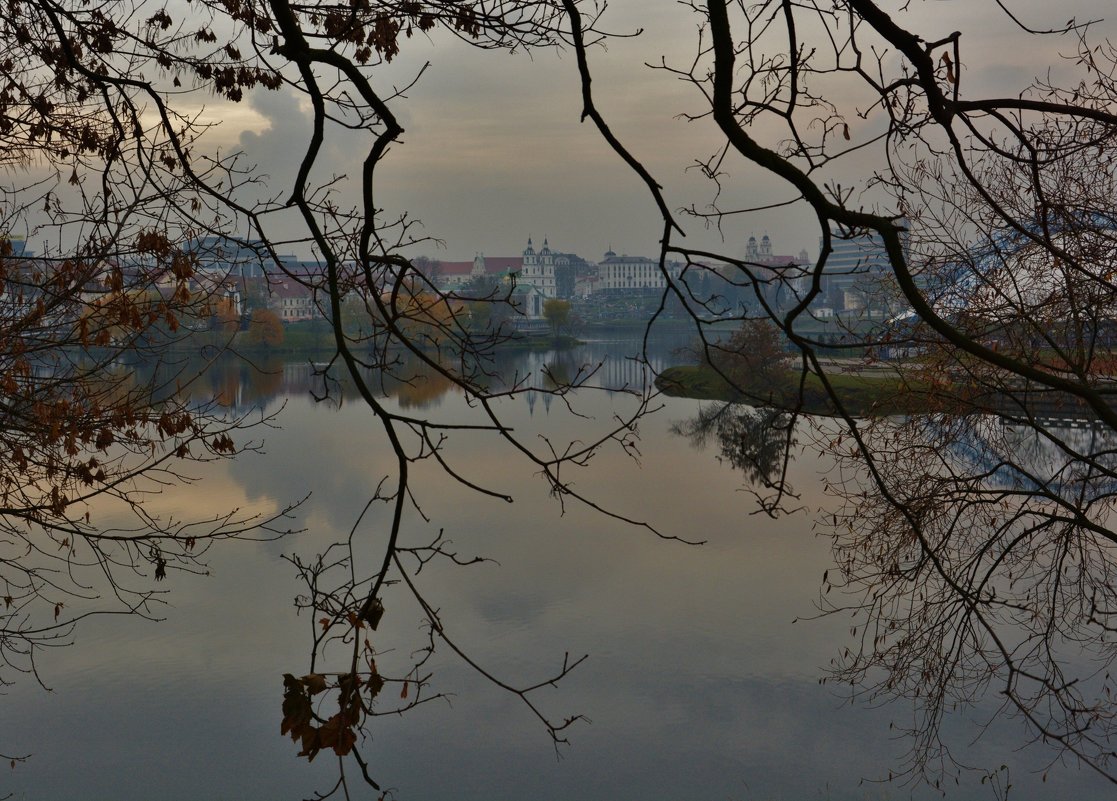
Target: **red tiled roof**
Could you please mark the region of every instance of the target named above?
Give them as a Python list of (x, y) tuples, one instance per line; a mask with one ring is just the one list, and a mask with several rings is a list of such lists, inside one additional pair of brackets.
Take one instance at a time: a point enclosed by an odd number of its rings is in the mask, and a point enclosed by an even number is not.
[(296, 282), (287, 281), (281, 282), (273, 282), (270, 287), (270, 291), (273, 296), (277, 298), (309, 298), (313, 294), (310, 289)]
[(472, 270), (473, 265), (473, 261), (458, 261), (452, 262), (448, 261), (432, 262), (436, 274), (445, 276), (469, 274)]
[(521, 255), (516, 257), (485, 257), (485, 263), (487, 272), (491, 273), (496, 272), (506, 272), (510, 270), (514, 271), (522, 269), (523, 263), (523, 259)]

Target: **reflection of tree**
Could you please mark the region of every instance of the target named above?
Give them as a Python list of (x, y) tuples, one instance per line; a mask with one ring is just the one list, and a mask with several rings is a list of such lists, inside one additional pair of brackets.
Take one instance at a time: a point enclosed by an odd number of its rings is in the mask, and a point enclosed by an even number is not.
[[(722, 248), (693, 246), (659, 181), (615, 136), (592, 93), (591, 49), (580, 43), (577, 3), (562, 0), (575, 26), (585, 114), (642, 180), (660, 211), (662, 265), (674, 259), (690, 269), (717, 261), (727, 284), (756, 298), (735, 319), (766, 318), (797, 348), (801, 382), (818, 381), (837, 412), (814, 442), (840, 464), (827, 483), (846, 507), (831, 520), (839, 567), (827, 576), (853, 595), (834, 607), (854, 610), (858, 639), (839, 676), (883, 699), (895, 694), (916, 700), (909, 775), (937, 782), (961, 767), (940, 743), (945, 715), (993, 693), (1024, 720), (1031, 737), (1117, 782), (1117, 707), (1105, 669), (1117, 660), (1117, 564), (1112, 523), (1117, 500), (1104, 486), (1115, 473), (1106, 450), (1075, 442), (1028, 409), (1025, 396), (1038, 390), (1074, 398), (1108, 429), (1117, 431), (1117, 410), (1106, 371), (1114, 359), (1114, 255), (1117, 251), (1115, 51), (1090, 23), (1062, 22), (1032, 27), (1001, 4), (1004, 27), (1018, 32), (1024, 47), (1058, 34), (1076, 51), (1064, 62), (1079, 71), (1064, 85), (1050, 76), (989, 96), (974, 81), (982, 55), (964, 30), (941, 37), (912, 4), (856, 0), (834, 3), (706, 0), (689, 4), (701, 30), (692, 59), (662, 67), (690, 84), (722, 138), (701, 164), (711, 180), (711, 206), (688, 215), (729, 229), (749, 211), (796, 205), (818, 225), (819, 257), (811, 263), (780, 267)], [(902, 385), (944, 413), (935, 423), (856, 418), (840, 392), (841, 369), (872, 370), (879, 354), (898, 351), (903, 358), (889, 365)], [(973, 418), (989, 413), (1064, 453), (1068, 482), (1033, 472), (1011, 448), (995, 448), (994, 465), (950, 457), (950, 446)], [(829, 279), (842, 270), (851, 276), (879, 271), (890, 314), (841, 320), (843, 348), (836, 351), (824, 308)], [(680, 280), (663, 294), (683, 302), (707, 346), (720, 340), (725, 319), (717, 302), (689, 291)], [(765, 171), (782, 188), (744, 207), (728, 204), (731, 158)], [(873, 153), (878, 167), (855, 186), (831, 180), (852, 155)], [(873, 252), (855, 266), (841, 253)]]
[(858, 448), (829, 448), (839, 462), (841, 479), (830, 484), (843, 505), (830, 521), (838, 569), (829, 573), (823, 608), (858, 616), (857, 645), (836, 663), (835, 677), (878, 699), (898, 695), (914, 701), (916, 716), (907, 728), (914, 742), (910, 767), (920, 773), (939, 770), (954, 759), (941, 733), (947, 711), (995, 693), (1003, 700), (1003, 710), (1024, 720), (1044, 740), (1093, 759), (1117, 733), (1117, 713), (1110, 699), (1115, 688), (1105, 668), (1116, 656), (1111, 634), (1117, 627), (1117, 537), (1108, 525), (1117, 488), (1112, 436), (1100, 436), (1096, 429), (1024, 425), (1024, 417), (980, 415), (925, 415), (904, 420), (862, 421), (861, 439), (874, 455), (872, 475), (866, 471)]
[(384, 387), (389, 396), (397, 399), (403, 409), (411, 408), (424, 409), (431, 407), (444, 395), (456, 386), (442, 374), (430, 369), (426, 364), (411, 364), (406, 378), (400, 379), (385, 377)]
[(542, 368), (543, 388), (549, 390), (560, 391), (564, 388), (578, 384), (582, 381), (585, 369), (584, 365), (575, 362), (569, 353), (558, 353), (554, 359)]
[[(211, 359), (195, 357), (159, 364), (140, 363), (130, 366), (132, 373), (143, 381), (174, 388), (173, 392), (194, 408), (213, 403), (236, 412), (262, 411), (283, 392), (292, 391), (307, 393), (311, 387), (309, 380), (294, 387), (285, 384), (285, 363), (279, 355), (262, 354), (261, 358), (248, 359), (232, 353), (223, 353)], [(175, 376), (196, 375), (194, 380), (175, 385)]]
[[(243, 410), (266, 407), (282, 394), (308, 397), (323, 392), (323, 376), (305, 361), (286, 361), (279, 355), (265, 353), (251, 359), (232, 354), (224, 354), (207, 363), (199, 378), (180, 390), (194, 404), (213, 401), (227, 408)], [(378, 389), (379, 396), (396, 398), (403, 408), (428, 408), (455, 385), (424, 362), (401, 355), (396, 371), (366, 370), (366, 380)], [(341, 403), (356, 397), (353, 384), (343, 378), (328, 381), (329, 392)], [(155, 369), (141, 365), (136, 368), (138, 373), (150, 378)], [(186, 363), (198, 371), (203, 369), (196, 359)]]
[(215, 370), (215, 374), (209, 377), (209, 381), (213, 389), (213, 397), (216, 403), (224, 407), (229, 408), (237, 406), (239, 398), (239, 391), (241, 383), (239, 374), (231, 369), (227, 366), (223, 369)]
[(672, 429), (674, 433), (688, 438), (695, 447), (703, 448), (712, 440), (716, 441), (719, 451), (719, 458), (744, 473), (750, 483), (776, 493), (768, 496), (757, 495), (764, 509), (770, 513), (776, 513), (784, 496), (791, 491), (785, 480), (792, 449), (796, 445), (795, 430), (796, 417), (787, 411), (772, 407), (754, 407), (738, 404), (720, 403), (701, 407), (696, 417), (675, 424)]
[(278, 358), (273, 356), (255, 360), (247, 365), (247, 379), (243, 384), (242, 395), (244, 402), (263, 408), (280, 394), (283, 389), (284, 377), (284, 363)]

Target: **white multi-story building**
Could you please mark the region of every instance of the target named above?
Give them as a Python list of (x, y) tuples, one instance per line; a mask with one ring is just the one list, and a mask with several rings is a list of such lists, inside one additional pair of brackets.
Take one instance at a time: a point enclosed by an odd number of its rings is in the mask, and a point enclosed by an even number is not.
[[(603, 259), (598, 265), (598, 284), (596, 291), (607, 292), (645, 290), (661, 290), (667, 287), (667, 279), (656, 260), (639, 256), (618, 255), (611, 250), (605, 253)], [(675, 262), (668, 262), (667, 271), (673, 281), (678, 279), (683, 266)]]

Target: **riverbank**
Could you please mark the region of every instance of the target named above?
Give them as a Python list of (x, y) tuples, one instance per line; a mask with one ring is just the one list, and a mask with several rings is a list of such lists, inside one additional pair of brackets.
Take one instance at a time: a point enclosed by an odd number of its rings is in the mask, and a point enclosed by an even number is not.
[[(655, 383), (658, 389), (669, 396), (777, 407), (812, 414), (831, 416), (838, 414), (838, 408), (817, 374), (788, 370), (776, 386), (733, 386), (709, 365), (670, 366), (660, 374)], [(853, 416), (884, 416), (910, 413), (919, 405), (918, 396), (912, 385), (891, 371), (872, 371), (865, 374), (836, 372), (827, 374), (826, 378), (845, 411)]]

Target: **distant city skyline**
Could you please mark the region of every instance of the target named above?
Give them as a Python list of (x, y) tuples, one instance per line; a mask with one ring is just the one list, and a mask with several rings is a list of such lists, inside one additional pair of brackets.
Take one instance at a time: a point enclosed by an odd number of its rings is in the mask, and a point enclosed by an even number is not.
[[(654, 257), (662, 227), (657, 212), (642, 183), (607, 146), (590, 123), (580, 123), (581, 101), (575, 61), (570, 50), (512, 54), (480, 51), (446, 36), (433, 41), (417, 36), (406, 41), (394, 63), (373, 71), (378, 89), (407, 85), (428, 60), (431, 67), (394, 107), (406, 132), (381, 167), (377, 198), (388, 219), (406, 211), (423, 222), (422, 234), (444, 241), (442, 250), (427, 242), (409, 253), (463, 261), (479, 251), (503, 256), (520, 252), (528, 234), (587, 256), (612, 248)], [(693, 166), (717, 150), (720, 138), (709, 118), (687, 123), (677, 115), (702, 113), (702, 94), (672, 74), (645, 66), (649, 63), (685, 64), (694, 58), (696, 17), (680, 4), (613, 0), (603, 23), (612, 32), (644, 32), (589, 51), (596, 102), (617, 134), (664, 185), (670, 207), (707, 207), (714, 189)], [(961, 30), (963, 88), (970, 93), (1016, 94), (1048, 69), (1070, 69), (1058, 56), (1073, 49), (1072, 37), (1033, 38), (1019, 32), (995, 4), (924, 1), (897, 15), (927, 37)], [(213, 140), (240, 147), (278, 179), (288, 176), (306, 141), (307, 108), (289, 94), (257, 92), (237, 108), (215, 107), (207, 114), (226, 121)], [(806, 210), (792, 205), (727, 221), (724, 239), (701, 220), (679, 215), (689, 243), (743, 257), (748, 235), (768, 233), (785, 251), (817, 253), (818, 223)], [(792, 200), (786, 187), (757, 168), (730, 158), (725, 164), (731, 186), (720, 200), (728, 207)], [(1112, 11), (1106, 0), (1076, 0), (1056, 7), (1033, 0), (1021, 0), (1010, 7), (1023, 22), (1038, 28), (1065, 23), (1069, 17), (1097, 19)], [(357, 139), (327, 141), (323, 173), (354, 174)], [(879, 151), (852, 156), (833, 179), (859, 189), (880, 158)], [(852, 116), (848, 121), (855, 139), (866, 124)], [(1108, 19), (1097, 33), (1115, 29)]]
[[(642, 250), (615, 246), (611, 243), (599, 254), (573, 247), (565, 243), (551, 243), (550, 247), (553, 251), (576, 255), (588, 261), (596, 263), (604, 259), (611, 251), (614, 255), (648, 257), (654, 260), (658, 258), (659, 248), (654, 244)], [(460, 254), (451, 254), (446, 251), (416, 253), (415, 258), (424, 258), (434, 261), (459, 264), (469, 262), (478, 257), (504, 259), (521, 256), (529, 240), (525, 239), (523, 245), (512, 253), (481, 250), (467, 256)], [(782, 243), (770, 238), (772, 248), (781, 248), (780, 252), (798, 257), (801, 251), (806, 252), (811, 259), (817, 251), (804, 246), (792, 247), (793, 243)], [(767, 232), (758, 232), (748, 236), (742, 244), (741, 251), (737, 256), (741, 258), (755, 258), (756, 253), (750, 253), (749, 240), (768, 236)], [(542, 241), (550, 242), (550, 237), (532, 237), (529, 238), (537, 248)]]

